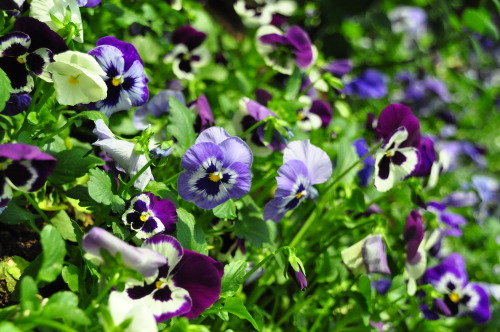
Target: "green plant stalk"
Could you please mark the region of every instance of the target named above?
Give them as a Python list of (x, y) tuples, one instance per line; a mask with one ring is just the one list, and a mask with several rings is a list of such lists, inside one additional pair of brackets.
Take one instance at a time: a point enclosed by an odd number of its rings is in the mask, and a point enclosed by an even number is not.
[[(40, 208), (38, 205), (38, 204), (28, 193), (22, 192), (22, 193), (24, 196), (37, 211), (42, 218), (48, 223), (50, 224), (51, 222), (49, 218), (47, 216)], [(40, 231), (35, 225), (35, 230)], [(33, 224), (32, 226), (34, 226)]]
[(105, 286), (99, 293), (97, 296), (89, 305), (85, 310), (85, 314), (87, 315), (93, 311), (97, 306), (99, 304), (103, 301), (104, 297), (108, 295), (112, 287), (114, 287), (120, 278), (121, 276), (121, 271), (117, 271), (112, 277)]
[(155, 160), (156, 159), (150, 159), (131, 179), (123, 188), (120, 192), (121, 192), (120, 197), (121, 195), (123, 199), (123, 194), (128, 192), (128, 190), (143, 173), (152, 165)]
[(243, 139), (244, 138), (253, 131), (261, 125), (267, 122), (272, 117), (270, 116), (259, 121), (253, 125), (241, 134), (239, 137)]
[(284, 246), (277, 249), (272, 253), (267, 256), (257, 264), (248, 272), (244, 275), (243, 280), (245, 280), (251, 276), (254, 273), (261, 267), (264, 265), (277, 255), (278, 253), (283, 251), (284, 250), (289, 248), (288, 246)]
[(67, 332), (78, 332), (78, 331), (62, 323), (60, 323), (56, 321), (51, 320), (37, 317), (38, 318), (30, 318), (30, 323), (33, 324), (40, 326), (44, 326), (52, 328), (60, 331)]

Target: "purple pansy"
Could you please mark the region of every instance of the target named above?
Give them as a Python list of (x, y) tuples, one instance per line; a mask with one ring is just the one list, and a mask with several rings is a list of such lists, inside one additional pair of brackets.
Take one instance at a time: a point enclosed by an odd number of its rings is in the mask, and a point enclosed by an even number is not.
[[(371, 155), (369, 155), (361, 162), (363, 167), (359, 170), (357, 174), (359, 179), (359, 185), (362, 187), (366, 187), (373, 172), (374, 164), (375, 166), (375, 161)], [(364, 138), (360, 138), (353, 142), (353, 146), (354, 146), (357, 154), (360, 158), (366, 155), (369, 151), (368, 146)]]
[(182, 248), (179, 242), (174, 237), (163, 235), (157, 235), (143, 242), (142, 247), (154, 250), (164, 256), (167, 260), (166, 264), (160, 267), (158, 276), (154, 282), (141, 285), (126, 285), (125, 292), (129, 298), (147, 307), (153, 314), (157, 322), (161, 322), (176, 316), (183, 316), (189, 319), (195, 318), (219, 299), (221, 290), (221, 279), (224, 273), (222, 263), (215, 261), (211, 257)]
[(177, 90), (169, 89), (159, 91), (147, 104), (142, 106), (136, 110), (133, 116), (133, 123), (136, 129), (141, 130), (146, 129), (149, 124), (148, 118), (149, 114), (155, 118), (160, 118), (162, 114), (169, 112), (170, 108), (169, 97), (172, 97), (178, 100), (183, 105), (187, 104), (186, 103), (184, 95), (181, 91)]
[(11, 116), (17, 115), (28, 108), (32, 100), (32, 98), (27, 94), (23, 94), (19, 95), (11, 94), (11, 95), (4, 108), (0, 113), (4, 115)]
[(435, 214), (437, 218), (444, 226), (442, 232), (444, 236), (462, 236), (462, 230), (459, 228), (463, 225), (467, 223), (466, 219), (462, 216), (458, 214), (446, 211), (446, 205), (435, 202), (430, 202), (427, 206), (427, 210)]
[(391, 273), (387, 263), (387, 256), (384, 242), (380, 233), (368, 236), (351, 246), (342, 250), (341, 255), (343, 263), (352, 271), (356, 273), (372, 273), (389, 274)]
[(98, 110), (109, 116), (118, 111), (128, 110), (133, 106), (139, 106), (144, 104), (148, 100), (149, 92), (147, 85), (148, 80), (145, 74), (143, 64), (139, 54), (136, 49), (132, 44), (119, 40), (112, 36), (109, 36), (98, 39), (96, 47), (89, 52), (90, 55), (94, 56), (106, 75), (102, 77), (107, 85), (108, 90), (106, 98), (89, 106)]
[(294, 269), (291, 264), (289, 264), (287, 269), (288, 275), (292, 277), (292, 278), (296, 283), (299, 288), (303, 291), (307, 288), (308, 283), (305, 275), (301, 265), (298, 265), (298, 270)]
[(168, 54), (165, 57), (164, 61), (173, 64), (172, 70), (178, 78), (190, 80), (194, 78), (194, 75), (199, 67), (206, 65), (210, 60), (210, 52), (202, 45), (207, 36), (204, 32), (199, 31), (190, 26), (181, 26), (172, 34), (172, 43), (175, 45), (173, 50)]
[(158, 275), (158, 269), (168, 263), (164, 256), (153, 250), (146, 248), (137, 248), (129, 244), (103, 229), (98, 227), (94, 227), (83, 237), (82, 244), (83, 248), (87, 253), (85, 257), (96, 264), (101, 264), (104, 260), (101, 251), (104, 250), (114, 257), (120, 252), (122, 263), (129, 268), (137, 271), (147, 280), (154, 280)]
[(92, 8), (97, 6), (103, 1), (101, 0), (77, 0), (77, 2), (78, 6), (83, 7), (87, 7)]
[(420, 162), (418, 166), (412, 174), (413, 176), (422, 177), (431, 175), (431, 170), (437, 158), (433, 140), (429, 137), (422, 137), (418, 146), (419, 153), (421, 158), (420, 157)]
[(420, 124), (418, 118), (413, 115), (410, 108), (401, 104), (391, 104), (383, 109), (377, 121), (376, 131), (382, 140), (386, 140), (390, 136), (400, 127), (405, 127), (409, 136), (401, 146), (404, 147), (409, 146), (418, 147), (420, 140)]
[(326, 72), (330, 73), (334, 76), (338, 78), (341, 78), (352, 70), (352, 61), (348, 59), (342, 59), (340, 60), (333, 61), (327, 64), (323, 69)]
[(67, 50), (66, 42), (55, 32), (50, 29), (46, 24), (30, 17), (23, 17), (16, 20), (14, 27), (14, 31), (5, 35), (0, 38), (0, 67), (7, 75), (11, 81), (12, 89), (12, 93), (17, 94), (29, 93), (33, 90), (34, 84), (34, 80), (31, 73), (50, 81), (50, 77), (46, 69), (47, 65), (51, 62), (53, 54), (62, 52)]
[(145, 239), (162, 232), (171, 233), (175, 232), (177, 219), (175, 206), (169, 199), (161, 199), (148, 191), (137, 195), (131, 199), (128, 205), (128, 209), (123, 213), (122, 220), (125, 225), (130, 226), (133, 230), (137, 232), (137, 237), (141, 239)]
[(389, 290), (392, 285), (392, 280), (387, 278), (381, 278), (374, 282), (372, 282), (372, 287), (376, 289), (377, 293), (381, 295), (385, 295)]
[(237, 199), (243, 197), (251, 188), (251, 174), (250, 170), (253, 160), (252, 152), (246, 143), (238, 137), (231, 137), (222, 127), (211, 127), (200, 134), (192, 147), (187, 150), (181, 161), (181, 166), (187, 170), (178, 177), (178, 190), (182, 199), (192, 202), (199, 207), (205, 209), (211, 209), (231, 199)]
[(19, 15), (23, 8), (26, 1), (24, 0), (2, 0), (0, 3), (0, 10), (6, 11), (7, 15), (15, 16)]
[(278, 170), (278, 176), (277, 178), (278, 188), (275, 193), (275, 198), (266, 204), (264, 211), (264, 220), (272, 220), (275, 222), (279, 222), (287, 212), (293, 210), (303, 201), (315, 191), (313, 185), (325, 182), (329, 179), (332, 173), (332, 164), (328, 155), (321, 149), (311, 144), (308, 139), (303, 141), (296, 141), (289, 143), (284, 152), (283, 164)]
[(264, 58), (267, 65), (286, 75), (291, 75), (295, 64), (300, 68), (304, 69), (310, 67), (315, 61), (317, 56), (316, 51), (309, 38), (306, 32), (297, 26), (290, 27), (285, 34), (279, 28), (269, 25), (258, 28), (257, 35), (257, 42), (256, 44), (257, 50)]
[(314, 100), (311, 105), (308, 109), (298, 110), (297, 115), (298, 119), (297, 126), (305, 131), (309, 131), (327, 127), (330, 123), (333, 115), (333, 111), (331, 107), (327, 102), (320, 100)]
[(403, 239), (406, 245), (406, 261), (405, 268), (408, 279), (408, 292), (410, 295), (414, 295), (416, 291), (416, 281), (422, 276), (425, 271), (427, 261), (427, 257), (424, 246), (424, 227), (422, 217), (418, 211), (412, 210), (408, 216), (403, 233)]
[(460, 254), (456, 253), (452, 253), (438, 265), (431, 268), (426, 271), (422, 279), (423, 284), (430, 284), (443, 296), (435, 299), (431, 308), (426, 305), (420, 307), (426, 319), (436, 320), (441, 316), (458, 316), (469, 315), (477, 324), (485, 324), (491, 319), (490, 301), (487, 293), (479, 284), (473, 283), (469, 283), (464, 260)]
[(383, 74), (375, 70), (369, 69), (371, 70), (366, 70), (363, 74), (351, 82), (346, 84), (342, 92), (348, 95), (356, 96), (362, 99), (378, 99), (384, 97), (387, 93), (387, 87), (388, 81), (387, 77)]
[(56, 165), (57, 161), (53, 156), (41, 151), (38, 147), (28, 145), (21, 143), (8, 143), (4, 144), (0, 144), (0, 208), (5, 207), (10, 201), (13, 195), (13, 190), (18, 190), (24, 192), (33, 192), (42, 188), (48, 177), (53, 171)]
[(202, 95), (198, 98), (192, 102), (188, 105), (190, 109), (194, 111), (197, 115), (194, 125), (195, 127), (195, 131), (199, 133), (211, 127), (215, 124), (212, 112), (209, 104), (207, 99), (205, 95)]

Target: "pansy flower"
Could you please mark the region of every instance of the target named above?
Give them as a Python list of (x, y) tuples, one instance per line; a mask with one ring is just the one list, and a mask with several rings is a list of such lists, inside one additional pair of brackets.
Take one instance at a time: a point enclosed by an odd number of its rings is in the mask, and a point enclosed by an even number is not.
[(205, 95), (202, 95), (188, 105), (189, 107), (196, 115), (195, 124), (194, 122), (195, 131), (199, 133), (209, 128), (215, 124), (213, 115), (209, 104), (207, 99)]
[(11, 94), (11, 95), (4, 108), (0, 113), (4, 115), (11, 116), (17, 115), (18, 114), (22, 112), (28, 108), (32, 100), (32, 98), (27, 94), (23, 94), (19, 95)]
[(290, 27), (285, 33), (275, 26), (268, 25), (262, 27), (257, 30), (257, 40), (256, 47), (258, 52), (264, 59), (267, 65), (285, 75), (291, 75), (295, 64), (301, 69), (305, 69), (311, 66), (315, 61), (317, 57), (317, 52), (310, 40), (306, 32), (297, 26)]
[(250, 2), (243, 0), (237, 0), (234, 4), (234, 8), (236, 12), (242, 19), (245, 25), (251, 27), (258, 27), (269, 24), (277, 25), (272, 22), (276, 20), (276, 14), (280, 14), (280, 17), (292, 15), (297, 7), (296, 1), (284, 0), (258, 0)]
[(272, 220), (275, 222), (279, 222), (287, 212), (294, 209), (315, 191), (314, 184), (322, 183), (328, 180), (332, 173), (332, 164), (328, 155), (321, 149), (311, 144), (308, 139), (303, 141), (296, 141), (289, 143), (284, 152), (283, 164), (278, 170), (278, 177), (276, 178), (278, 183), (278, 188), (275, 193), (275, 198), (266, 204), (264, 211), (264, 220)]
[(435, 214), (443, 226), (443, 235), (448, 236), (462, 236), (462, 231), (460, 227), (467, 223), (466, 219), (462, 215), (447, 211), (447, 208), (445, 204), (434, 202), (430, 202), (427, 206), (427, 210)]
[(416, 281), (422, 276), (425, 271), (427, 261), (427, 257), (425, 249), (424, 232), (423, 220), (421, 215), (417, 210), (412, 210), (407, 218), (403, 233), (403, 239), (406, 245), (406, 260), (405, 269), (408, 280), (408, 292), (410, 295), (414, 295), (416, 291)]
[(323, 68), (324, 71), (330, 73), (334, 76), (338, 78), (342, 78), (344, 76), (352, 70), (352, 61), (348, 59), (339, 59), (341, 60), (336, 60), (329, 63)]
[(436, 161), (437, 157), (436, 151), (434, 147), (434, 141), (429, 137), (422, 137), (418, 146), (419, 153), (421, 158), (420, 157), (420, 162), (418, 166), (412, 175), (419, 177), (430, 176), (432, 168)]
[(129, 320), (128, 325), (120, 331), (127, 332), (158, 332), (158, 327), (155, 319), (152, 313), (147, 308), (136, 301), (131, 300), (124, 292), (112, 291), (109, 296), (108, 303), (109, 312), (112, 318), (115, 328), (121, 325), (127, 320)]
[(408, 42), (419, 39), (426, 33), (427, 29), (426, 22), (427, 24), (427, 17), (426, 13), (424, 9), (418, 7), (406, 6), (399, 6), (392, 10), (388, 14), (388, 18), (390, 19), (392, 31), (395, 33), (402, 33), (406, 38)]
[(0, 208), (5, 207), (10, 201), (13, 195), (13, 189), (25, 192), (33, 192), (42, 188), (48, 177), (53, 171), (57, 162), (55, 158), (48, 154), (43, 152), (37, 147), (28, 145), (21, 143), (7, 143), (5, 144), (0, 144)]
[[(362, 187), (366, 187), (373, 172), (374, 164), (375, 166), (375, 161), (371, 155), (365, 157), (361, 162), (362, 165), (360, 169), (357, 174), (359, 179), (359, 185)], [(353, 145), (359, 158), (365, 156), (369, 151), (366, 141), (363, 137), (353, 142)]]
[(149, 95), (149, 91), (147, 85), (148, 80), (145, 74), (142, 61), (134, 45), (119, 40), (112, 36), (109, 36), (98, 39), (97, 43), (97, 47), (89, 52), (97, 61), (105, 73), (102, 77), (106, 83), (108, 90), (106, 98), (90, 106), (91, 108), (95, 107), (98, 110), (109, 116), (118, 111), (124, 110), (128, 110), (133, 106), (140, 106), (147, 102)]
[[(100, 146), (131, 178), (146, 165), (148, 161), (145, 155), (134, 152), (134, 143), (116, 138), (115, 136), (101, 118), (95, 122), (95, 128), (93, 133), (97, 135), (99, 139), (92, 145)], [(154, 179), (150, 168), (148, 167), (145, 172), (143, 172), (135, 182), (134, 187), (143, 191), (147, 184)]]
[(19, 15), (21, 11), (22, 11), (26, 1), (24, 0), (2, 0), (0, 3), (0, 10), (6, 11), (7, 14), (11, 16), (15, 16)]
[(34, 86), (34, 81), (31, 72), (45, 80), (51, 80), (47, 71), (47, 67), (53, 58), (53, 53), (58, 53), (67, 50), (67, 46), (62, 38), (45, 24), (33, 18), (27, 17), (23, 17), (16, 20), (14, 27), (14, 32), (12, 32), (0, 37), (0, 68), (5, 71), (11, 82), (12, 88), (12, 93), (17, 94), (28, 93), (32, 91)]
[(333, 111), (331, 107), (327, 102), (320, 100), (313, 100), (310, 107), (297, 111), (297, 116), (298, 120), (297, 125), (300, 128), (305, 131), (309, 131), (327, 127), (330, 123), (333, 115)]
[(363, 99), (379, 99), (384, 97), (387, 93), (387, 88), (388, 80), (386, 76), (380, 72), (370, 69), (364, 72), (358, 77), (349, 83), (345, 84), (344, 89), (341, 91), (347, 95), (358, 96), (356, 97)]
[(162, 114), (169, 113), (170, 107), (169, 98), (172, 97), (178, 100), (183, 105), (187, 104), (186, 103), (184, 95), (181, 91), (172, 89), (160, 90), (156, 95), (152, 97), (150, 101), (139, 108), (134, 112), (133, 119), (133, 123), (136, 129), (141, 130), (146, 129), (149, 124), (148, 117), (151, 116), (155, 118), (160, 118)]
[(205, 209), (211, 209), (231, 199), (237, 199), (243, 197), (251, 188), (251, 174), (250, 170), (253, 160), (252, 152), (246, 143), (238, 137), (231, 137), (222, 127), (212, 127), (200, 133), (194, 145), (187, 150), (181, 161), (181, 166), (187, 170), (178, 177), (178, 190), (182, 199), (192, 202), (199, 207)]
[(101, 0), (77, 0), (77, 2), (78, 6), (83, 7), (87, 7), (92, 8), (97, 6), (103, 1)]
[(137, 237), (141, 239), (145, 239), (162, 232), (173, 233), (176, 228), (177, 217), (176, 213), (175, 206), (169, 199), (161, 199), (148, 191), (137, 195), (131, 199), (128, 205), (128, 209), (123, 213), (122, 220), (125, 225), (130, 226), (133, 230), (137, 232)]
[(387, 257), (384, 242), (380, 233), (368, 236), (351, 246), (342, 250), (341, 255), (343, 263), (353, 272), (358, 273), (372, 273), (389, 274), (391, 273), (387, 263)]
[(170, 236), (162, 235), (157, 235), (143, 242), (142, 247), (153, 250), (163, 255), (168, 262), (160, 267), (158, 276), (154, 282), (141, 285), (126, 285), (125, 292), (129, 298), (146, 307), (155, 317), (157, 322), (161, 322), (176, 316), (183, 316), (189, 319), (195, 318), (219, 299), (221, 290), (221, 279), (224, 272), (222, 264), (205, 255), (184, 249), (176, 239)]
[(426, 319), (435, 320), (442, 316), (458, 316), (469, 315), (477, 324), (486, 324), (491, 318), (490, 302), (487, 292), (478, 284), (469, 282), (467, 273), (465, 269), (465, 263), (463, 257), (457, 253), (452, 253), (439, 264), (427, 270), (422, 278), (423, 284), (431, 284), (442, 296), (433, 300), (433, 305), (429, 308), (426, 304), (420, 307)]
[(181, 79), (192, 80), (199, 67), (205, 66), (210, 60), (210, 53), (206, 47), (202, 45), (206, 38), (206, 34), (190, 26), (184, 26), (177, 29), (172, 36), (172, 43), (175, 45), (173, 50), (165, 57), (164, 62), (173, 64), (172, 70), (177, 77)]

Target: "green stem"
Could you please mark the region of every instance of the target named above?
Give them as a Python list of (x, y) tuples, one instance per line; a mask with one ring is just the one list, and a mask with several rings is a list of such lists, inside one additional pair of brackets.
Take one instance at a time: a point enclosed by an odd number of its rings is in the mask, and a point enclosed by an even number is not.
[(244, 138), (253, 131), (261, 125), (267, 122), (272, 117), (270, 116), (259, 121), (253, 125), (241, 134), (240, 137), (241, 138), (243, 139)]
[[(47, 136), (42, 140), (41, 146), (43, 146), (48, 142), (54, 137), (67, 128), (73, 123), (72, 119), (69, 119), (66, 123), (66, 124), (61, 127), (53, 132)], [(34, 139), (36, 139), (35, 137)]]
[(40, 326), (44, 326), (56, 329), (57, 330), (67, 332), (78, 332), (78, 331), (62, 323), (55, 321), (36, 317), (38, 318), (30, 318), (30, 323), (33, 324)]
[[(49, 218), (47, 216), (40, 208), (38, 205), (38, 204), (28, 193), (22, 192), (22, 193), (25, 197), (37, 211), (40, 215), (46, 222), (50, 224), (51, 223)], [(36, 228), (35, 228), (36, 230), (38, 229)]]
[(123, 188), (121, 191), (121, 197), (124, 193), (128, 192), (128, 190), (143, 173), (152, 165), (155, 160), (156, 159), (150, 159), (131, 179)]
[(184, 170), (183, 170), (167, 179), (167, 180), (163, 182), (167, 185), (168, 185), (176, 180), (183, 171), (184, 173)]
[(114, 287), (120, 278), (121, 277), (121, 273), (120, 272), (116, 272), (106, 285), (99, 293), (96, 298), (92, 301), (85, 311), (85, 314), (90, 314), (97, 306), (97, 305), (101, 303), (104, 298), (104, 297), (108, 295), (112, 287)]
[(267, 256), (257, 264), (248, 272), (244, 275), (243, 280), (245, 280), (251, 276), (254, 273), (261, 267), (271, 260), (273, 258), (280, 252), (290, 247), (286, 246), (284, 247), (279, 248), (272, 253)]

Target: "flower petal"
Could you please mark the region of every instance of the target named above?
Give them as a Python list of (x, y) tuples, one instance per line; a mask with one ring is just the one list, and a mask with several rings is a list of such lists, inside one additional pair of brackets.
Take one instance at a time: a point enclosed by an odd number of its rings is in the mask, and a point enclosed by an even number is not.
[(144, 242), (142, 246), (143, 248), (147, 248), (159, 253), (165, 257), (168, 265), (169, 275), (172, 271), (177, 265), (183, 256), (184, 254), (184, 250), (178, 240), (171, 236), (163, 235), (155, 235)]
[(196, 140), (195, 144), (206, 142), (210, 142), (218, 145), (224, 141), (225, 140), (231, 137), (223, 128), (219, 127), (211, 127), (201, 133), (200, 134)]
[(231, 137), (225, 140), (219, 144), (220, 149), (224, 152), (224, 159), (223, 166), (227, 167), (231, 165), (236, 162), (240, 162), (244, 164), (249, 168), (251, 168), (253, 160), (253, 156), (252, 152), (246, 143), (240, 138), (235, 136), (236, 137)]
[(321, 149), (316, 146), (311, 144), (309, 140), (305, 140), (301, 141), (290, 142), (284, 152), (284, 164), (291, 160), (301, 160), (306, 166), (311, 179), (311, 184), (316, 184), (325, 182), (332, 176), (332, 164), (328, 155)]

